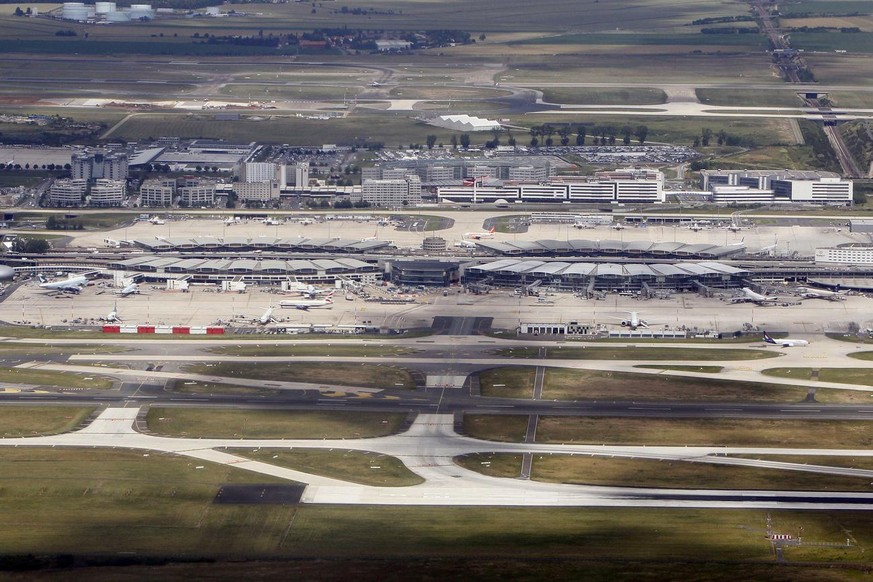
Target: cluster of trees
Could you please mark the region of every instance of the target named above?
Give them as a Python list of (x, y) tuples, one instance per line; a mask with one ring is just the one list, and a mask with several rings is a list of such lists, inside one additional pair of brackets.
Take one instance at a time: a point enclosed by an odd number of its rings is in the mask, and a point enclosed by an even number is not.
[(338, 209), (368, 208), (372, 205), (369, 202), (362, 200), (352, 203), (350, 199), (338, 200), (340, 201), (335, 202), (333, 208)]
[[(623, 145), (630, 145), (634, 139), (639, 144), (644, 144), (648, 136), (648, 127), (644, 125), (633, 127), (626, 125), (620, 128), (613, 126), (593, 126), (589, 128), (579, 123), (575, 128), (575, 145), (584, 146), (590, 133), (594, 145), (615, 145), (619, 135)], [(574, 132), (573, 126), (569, 124), (556, 127), (550, 124), (535, 126), (530, 129), (531, 136), (530, 145), (535, 148), (541, 145), (548, 147), (555, 145), (554, 137), (557, 133), (561, 146), (570, 145), (571, 136)]]
[[(342, 14), (363, 15), (369, 16), (374, 15), (385, 15), (392, 16), (395, 14), (395, 10), (391, 9), (385, 10), (377, 10), (373, 8), (362, 8), (358, 7), (350, 8), (347, 6), (342, 6), (339, 10), (334, 11)], [(398, 9), (397, 14), (402, 14), (402, 9)]]
[(820, 17), (853, 17), (862, 16), (862, 13), (858, 12), (843, 13), (829, 12), (787, 12), (780, 14), (782, 18), (790, 19), (801, 18), (806, 18), (811, 16)]
[(46, 219), (45, 228), (48, 230), (83, 230), (84, 228), (81, 222), (76, 221), (64, 218), (58, 218), (52, 214)]
[(742, 22), (753, 22), (754, 18), (750, 15), (739, 15), (733, 16), (714, 17), (699, 19), (692, 21), (692, 25), (703, 25), (723, 23)]
[(44, 254), (50, 249), (50, 245), (47, 240), (40, 238), (26, 238), (18, 236), (13, 243), (11, 250), (16, 253), (31, 254)]
[(834, 32), (847, 33), (857, 33), (861, 32), (861, 29), (857, 27), (830, 27), (820, 26), (816, 27), (803, 26), (799, 27), (794, 27), (787, 29), (791, 32), (814, 33)]
[(756, 34), (760, 33), (760, 29), (757, 27), (716, 27), (712, 28), (703, 28), (699, 31), (703, 34)]
[(42, 165), (35, 164), (32, 166), (28, 162), (23, 165), (16, 163), (0, 163), (0, 171), (38, 170), (48, 170), (52, 171), (57, 170), (65, 170), (69, 171), (72, 167), (69, 163), (62, 166), (59, 164), (49, 163), (51, 164), (40, 164)]
[(726, 145), (729, 146), (752, 145), (742, 138), (738, 136), (734, 136), (729, 134), (723, 129), (716, 132), (709, 128), (703, 128), (700, 135), (695, 137), (693, 143), (693, 147), (709, 147), (714, 137), (718, 146)]

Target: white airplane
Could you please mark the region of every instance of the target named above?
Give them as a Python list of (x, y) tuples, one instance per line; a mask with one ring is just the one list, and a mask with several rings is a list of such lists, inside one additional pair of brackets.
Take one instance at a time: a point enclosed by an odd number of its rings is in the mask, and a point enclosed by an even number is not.
[(703, 230), (703, 227), (698, 224), (699, 223), (694, 222), (693, 221), (689, 227), (690, 230), (697, 232)]
[(280, 308), (293, 308), (306, 311), (312, 308), (332, 308), (333, 304), (333, 291), (324, 299), (308, 299), (284, 300), (280, 302)]
[(262, 325), (266, 325), (270, 323), (274, 323), (276, 320), (272, 315), (273, 311), (273, 307), (271, 305), (261, 316), (257, 321)]
[(463, 237), (467, 239), (479, 240), (482, 239), (489, 239), (494, 237), (495, 227), (493, 227), (487, 232), (469, 232), (464, 234)]
[(477, 245), (473, 242), (465, 240), (460, 240), (454, 244), (455, 247), (466, 248), (472, 249), (477, 247)]
[(66, 279), (48, 282), (41, 273), (38, 278), (40, 282), (39, 288), (57, 291), (61, 291), (67, 293), (79, 293), (83, 287), (87, 284), (88, 280), (85, 276), (70, 276)]
[(103, 320), (108, 323), (119, 322), (123, 321), (118, 314), (117, 309), (117, 303), (113, 308), (113, 309)]
[(370, 83), (371, 88), (372, 87), (381, 87), (382, 85), (380, 82), (374, 81)]
[(135, 283), (132, 283), (115, 292), (122, 297), (126, 297), (132, 294), (140, 294), (139, 284)]
[(374, 235), (371, 237), (367, 237), (360, 240), (364, 241), (374, 241), (378, 240), (377, 233), (377, 231), (374, 231)]
[(333, 294), (334, 290), (332, 289), (320, 289), (313, 286), (311, 284), (307, 285), (300, 282), (295, 282), (296, 288), (295, 290), (301, 295), (307, 297), (311, 299), (315, 297), (320, 294)]
[(806, 346), (810, 343), (806, 340), (798, 339), (781, 339), (777, 340), (773, 338), (765, 331), (763, 333), (763, 340), (767, 343), (784, 347), (793, 347)]
[(165, 221), (162, 220), (157, 217), (153, 217), (149, 219), (149, 222), (154, 225), (164, 225)]
[(624, 327), (628, 327), (632, 330), (642, 327), (643, 328), (648, 328), (649, 326), (648, 322), (644, 320), (639, 317), (638, 312), (631, 311), (626, 313), (628, 313), (630, 317), (628, 318), (619, 318), (617, 317), (613, 319), (620, 319), (620, 325)]
[(766, 305), (782, 303), (796, 303), (799, 298), (793, 297), (784, 297), (764, 295), (756, 292), (745, 286), (742, 290), (743, 295), (741, 296), (732, 298), (730, 303), (754, 303), (760, 305)]
[(840, 301), (845, 300), (845, 294), (842, 292), (836, 292), (827, 290), (810, 288), (808, 287), (799, 287), (798, 290), (803, 298), (816, 299), (823, 299), (831, 301)]
[(623, 224), (619, 223), (615, 223), (611, 225), (611, 228), (614, 230), (622, 230), (625, 228)]

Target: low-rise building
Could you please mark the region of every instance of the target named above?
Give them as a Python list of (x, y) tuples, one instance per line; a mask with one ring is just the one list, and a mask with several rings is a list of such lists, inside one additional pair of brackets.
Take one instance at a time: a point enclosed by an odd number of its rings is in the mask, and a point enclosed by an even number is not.
[(121, 206), (124, 201), (126, 190), (126, 182), (122, 180), (101, 179), (97, 179), (90, 187), (88, 199), (89, 199), (89, 205), (102, 207), (115, 206)]
[(374, 180), (365, 180), (362, 185), (361, 200), (375, 206), (390, 207), (397, 207), (421, 204), (421, 181), (417, 175), (408, 175), (404, 179)]
[(88, 181), (85, 179), (60, 179), (53, 182), (48, 192), (47, 201), (50, 206), (67, 207), (77, 207), (82, 205), (87, 189)]

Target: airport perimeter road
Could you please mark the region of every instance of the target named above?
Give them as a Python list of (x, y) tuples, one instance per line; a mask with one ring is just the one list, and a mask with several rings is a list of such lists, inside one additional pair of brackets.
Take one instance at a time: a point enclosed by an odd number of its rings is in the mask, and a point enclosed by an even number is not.
[[(723, 454), (765, 454), (873, 456), (873, 451), (695, 447), (635, 447), (576, 445), (550, 445), (503, 443), (476, 440), (455, 434), (452, 415), (420, 415), (406, 432), (393, 436), (356, 440), (191, 439), (158, 437), (138, 433), (132, 428), (140, 410), (132, 408), (108, 408), (87, 427), (77, 432), (45, 437), (0, 439), (0, 446), (113, 447), (167, 452), (308, 484), (302, 498), (303, 503), (391, 505), (514, 506), (603, 506), (873, 510), (873, 494), (768, 491), (656, 489), (568, 485), (489, 477), (459, 467), (451, 461), (455, 456), (479, 452), (525, 453), (544, 454), (555, 453), (704, 462)], [(396, 457), (425, 480), (423, 484), (407, 487), (376, 487), (359, 485), (254, 461), (220, 450), (233, 447), (254, 448), (316, 448), (372, 451)], [(771, 468), (818, 473), (845, 474), (845, 469), (791, 463), (767, 464)], [(731, 464), (757, 466), (761, 463), (754, 459), (733, 459)], [(873, 478), (873, 471), (853, 471), (852, 475)]]

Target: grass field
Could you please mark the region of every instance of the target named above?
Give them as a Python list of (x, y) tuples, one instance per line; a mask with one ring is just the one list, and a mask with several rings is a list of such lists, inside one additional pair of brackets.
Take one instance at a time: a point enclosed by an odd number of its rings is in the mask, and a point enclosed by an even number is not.
[(206, 114), (160, 113), (137, 114), (112, 133), (113, 139), (141, 140), (160, 135), (173, 135), (183, 137), (207, 137), (234, 140), (257, 141), (263, 143), (288, 143), (292, 145), (310, 145), (315, 136), (333, 143), (368, 143), (381, 142), (391, 147), (414, 142), (423, 144), (427, 135), (438, 135), (437, 143), (449, 143), (453, 132), (425, 124), (411, 118), (411, 113), (387, 113), (361, 110), (341, 119), (317, 120), (279, 115), (267, 115), (264, 121), (251, 121), (244, 115), (239, 121), (216, 121), (214, 115)]
[(268, 449), (260, 448), (255, 450), (245, 449), (228, 449), (228, 452), (267, 463), (318, 475), (366, 485), (384, 487), (399, 487), (416, 485), (425, 482), (422, 478), (411, 471), (397, 458), (368, 451), (311, 449)]
[(279, 389), (260, 387), (245, 386), (228, 383), (205, 382), (189, 380), (177, 379), (169, 382), (166, 389), (167, 391), (185, 394), (210, 394), (233, 395), (250, 395), (273, 396), (277, 395), (281, 393)]
[(16, 437), (22, 437), (63, 433), (74, 429), (94, 411), (94, 407), (56, 406), (41, 406), (37, 407), (17, 406), (0, 407), (0, 435), (5, 438)]
[(210, 353), (233, 356), (273, 357), (278, 356), (323, 356), (346, 357), (381, 356), (396, 356), (413, 354), (419, 350), (396, 346), (377, 346), (343, 345), (338, 345), (287, 345), (277, 344), (271, 345), (267, 343), (241, 346), (219, 346), (209, 347), (204, 350)]
[[(246, 18), (202, 19), (158, 19), (147, 22), (86, 28), (76, 23), (47, 21), (6, 16), (6, 27), (18, 24), (21, 39), (39, 39), (65, 27), (77, 30), (93, 30), (95, 40), (116, 41), (125, 39), (148, 40), (161, 34), (161, 43), (173, 44), (190, 43), (192, 32), (209, 31), (218, 35), (258, 35), (261, 30), (265, 36), (329, 27), (336, 28), (407, 31), (412, 30), (463, 29), (476, 33), (486, 33), (527, 31), (546, 32), (570, 30), (590, 31), (613, 30), (617, 24), (628, 30), (675, 30), (694, 19), (714, 15), (732, 15), (744, 12), (740, 7), (721, 4), (712, 0), (695, 3), (686, 0), (672, 3), (661, 0), (645, 0), (637, 3), (632, 11), (606, 3), (588, 3), (583, 15), (571, 0), (546, 0), (532, 11), (530, 4), (519, 0), (484, 0), (473, 5), (456, 0), (435, 4), (428, 2), (401, 2), (397, 0), (377, 0), (367, 5), (363, 14), (341, 11), (340, 6), (327, 5), (315, 7), (300, 3), (268, 5), (247, 13)], [(9, 29), (4, 37), (15, 38)], [(82, 44), (81, 35), (73, 41)]]
[(873, 351), (861, 351), (847, 354), (849, 357), (860, 360), (869, 361), (873, 361)]
[(477, 439), (513, 442), (520, 442), (524, 440), (529, 417), (521, 415), (474, 415), (468, 414), (464, 416), (463, 429), (463, 434)]
[[(869, 435), (864, 421), (772, 420), (714, 418), (700, 419), (617, 418), (609, 417), (596, 418), (540, 416), (537, 427), (536, 442), (541, 443), (568, 443), (601, 445), (736, 446), (834, 448), (866, 448), (873, 444), (873, 435)], [(467, 414), (464, 418), (464, 433), (475, 438), (508, 442), (523, 442), (528, 419), (527, 415), (487, 415)]]
[(826, 168), (827, 164), (817, 158), (812, 146), (798, 146), (781, 145), (775, 146), (762, 147), (714, 157), (713, 161), (719, 168), (728, 169), (795, 169)]
[(409, 371), (399, 367), (375, 364), (331, 363), (258, 363), (224, 362), (209, 364), (190, 364), (183, 367), (184, 371), (196, 374), (204, 374), (229, 378), (247, 378), (268, 381), (299, 382), (388, 389), (393, 388), (414, 389), (415, 381)]
[[(765, 402), (797, 403), (805, 400), (808, 388), (774, 384), (724, 380), (717, 378), (694, 378), (677, 376), (640, 374), (622, 372), (545, 368), (543, 380), (543, 398), (558, 400), (613, 400), (676, 401)], [(528, 366), (513, 366), (489, 369), (480, 373), (480, 388), (482, 397), (532, 398), (535, 368)], [(870, 401), (870, 395), (862, 392), (833, 390), (818, 390), (816, 400), (823, 403), (865, 403)], [(722, 368), (717, 366), (673, 366), (669, 369), (700, 372), (710, 369), (710, 373), (717, 373)]]
[(644, 47), (681, 46), (704, 47), (708, 50), (734, 50), (741, 49), (749, 52), (766, 49), (766, 39), (760, 34), (738, 34), (734, 35), (693, 33), (687, 34), (640, 34), (615, 32), (613, 33), (575, 33), (522, 40), (510, 43), (511, 46), (520, 45), (558, 45), (631, 47), (646, 46)]
[(93, 374), (76, 373), (24, 368), (0, 367), (0, 380), (4, 383), (49, 386), (59, 388), (73, 388), (96, 389), (104, 390), (112, 387), (113, 380), (100, 374), (100, 370), (96, 367)]
[(832, 52), (838, 50), (845, 50), (852, 53), (873, 54), (873, 33), (869, 32), (848, 33), (830, 32), (821, 32), (811, 33), (795, 32), (791, 34), (791, 47), (810, 51), (817, 51)]
[(88, 344), (48, 344), (42, 345), (25, 343), (11, 342), (3, 341), (0, 345), (0, 350), (6, 356), (17, 356), (52, 355), (65, 356), (82, 354), (83, 355), (87, 354), (91, 355), (98, 354), (116, 354), (129, 351), (129, 348), (120, 346)]
[(873, 470), (873, 458), (861, 456), (856, 457), (844, 456), (800, 455), (728, 455), (733, 457), (758, 459), (781, 462), (851, 468)]
[[(336, 572), (336, 579), (377, 580), (397, 579), (398, 573), (413, 579), (435, 560), (437, 575), (445, 568), (457, 578), (494, 579), (495, 573), (540, 580), (543, 572), (589, 580), (638, 580), (641, 567), (649, 580), (685, 579), (712, 580), (760, 579), (792, 581), (845, 579), (826, 576), (829, 571), (770, 563), (770, 547), (762, 538), (768, 512), (777, 531), (794, 532), (802, 525), (805, 539), (842, 543), (847, 529), (858, 542), (855, 548), (802, 547), (785, 549), (790, 561), (869, 562), (862, 549), (873, 543), (873, 516), (868, 512), (814, 512), (609, 508), (541, 508), (224, 505), (211, 503), (222, 483), (274, 483), (269, 477), (231, 468), (153, 453), (91, 450), (5, 449), (0, 451), (0, 524), (0, 539), (6, 555), (100, 555), (92, 563), (113, 564), (123, 560), (125, 569), (62, 570), (94, 580), (159, 579), (166, 580), (202, 579), (205, 572), (223, 578), (273, 572), (285, 579), (303, 565), (304, 579), (325, 579), (325, 573)], [(219, 564), (181, 564), (131, 568), (157, 555), (170, 559), (215, 558)], [(235, 570), (239, 558), (318, 558), (317, 568), (302, 560), (271, 565), (245, 561), (245, 569)], [(58, 572), (27, 572), (31, 580), (56, 580)]]
[(533, 398), (535, 368), (523, 366), (508, 366), (485, 370), (479, 373), (480, 391), (481, 395), (485, 397), (520, 398)]
[(712, 418), (708, 419), (577, 418), (572, 417), (540, 417), (537, 429), (537, 443), (572, 443), (637, 445), (802, 447), (817, 448), (867, 448), (873, 445), (873, 434), (869, 434), (869, 424), (862, 421), (776, 420)]
[[(837, 476), (815, 473), (678, 461), (555, 454), (557, 455), (533, 455), (531, 480), (556, 483), (622, 487), (626, 486), (689, 489), (721, 489), (811, 491), (871, 491), (870, 478)], [(491, 476), (517, 478), (521, 456), (509, 454), (474, 454), (454, 460), (466, 468)]]
[[(525, 62), (514, 62), (495, 79), (502, 83), (536, 86), (541, 83), (562, 82), (570, 78), (585, 79), (586, 82), (613, 83), (617, 81), (615, 73), (619, 69), (638, 84), (651, 84), (655, 87), (667, 79), (675, 83), (725, 83), (732, 82), (771, 83), (777, 88), (782, 82), (770, 72), (769, 60), (765, 54), (723, 54), (719, 55), (680, 53), (653, 59), (651, 54), (628, 54), (624, 51), (605, 51), (598, 54), (557, 55), (546, 60), (532, 58)], [(713, 67), (714, 60), (719, 64)]]
[[(547, 349), (545, 357), (550, 359), (617, 360), (654, 360), (725, 361), (766, 359), (779, 356), (777, 352), (736, 348), (717, 348), (707, 349), (647, 346), (643, 347), (622, 347), (588, 346), (586, 347), (551, 347)], [(518, 358), (541, 358), (539, 348), (527, 347), (519, 348), (506, 348), (497, 350), (497, 355)]]
[(739, 89), (717, 88), (697, 88), (695, 92), (700, 102), (709, 105), (754, 107), (803, 107), (803, 102), (797, 95), (796, 91), (784, 90), (766, 90), (748, 91)]
[(830, 382), (865, 385), (873, 386), (873, 369), (869, 368), (812, 368), (801, 367), (797, 368), (773, 368), (762, 370), (762, 374), (775, 377), (801, 379), (807, 380), (813, 378), (813, 371), (818, 369), (818, 379), (823, 382)]
[(870, 86), (873, 82), (870, 74), (873, 69), (873, 64), (867, 54), (837, 54), (830, 52), (828, 53), (807, 53), (804, 58), (815, 72), (816, 79), (821, 83)]
[(406, 417), (405, 413), (327, 412), (314, 412), (279, 410), (235, 410), (151, 407), (147, 417), (147, 424), (150, 431), (163, 435), (181, 437), (250, 438), (367, 438), (392, 434), (400, 429)]
[(591, 105), (638, 105), (661, 104), (666, 103), (667, 99), (666, 93), (660, 89), (631, 87), (625, 88), (603, 88), (597, 89), (589, 88), (543, 87), (543, 100), (552, 103)]
[[(870, 562), (863, 549), (873, 544), (873, 514), (862, 512), (600, 508), (424, 507), (217, 505), (211, 503), (222, 483), (272, 483), (271, 478), (222, 466), (152, 453), (90, 450), (4, 449), (0, 451), (0, 513), (3, 524), (0, 540), (6, 556), (37, 555), (21, 562), (32, 568), (51, 563), (57, 554), (73, 554), (79, 564), (104, 564), (103, 568), (24, 573), (28, 580), (56, 580), (73, 572), (80, 579), (127, 580), (139, 579), (184, 580), (211, 578), (249, 578), (255, 574), (285, 579), (296, 573), (303, 579), (374, 580), (418, 579), (426, 566), (429, 576), (449, 576), (441, 579), (542, 579), (544, 574), (582, 580), (702, 580), (724, 582), (740, 579), (764, 579), (776, 582), (837, 581), (860, 570), (833, 567)], [(768, 513), (777, 532), (796, 532), (802, 525), (805, 540), (840, 543), (850, 531), (857, 547), (843, 548), (808, 546), (786, 549), (787, 564), (772, 563), (769, 544), (762, 538)], [(184, 563), (136, 566), (154, 557), (171, 560), (216, 559), (217, 563)], [(258, 558), (293, 561), (257, 562)]]

